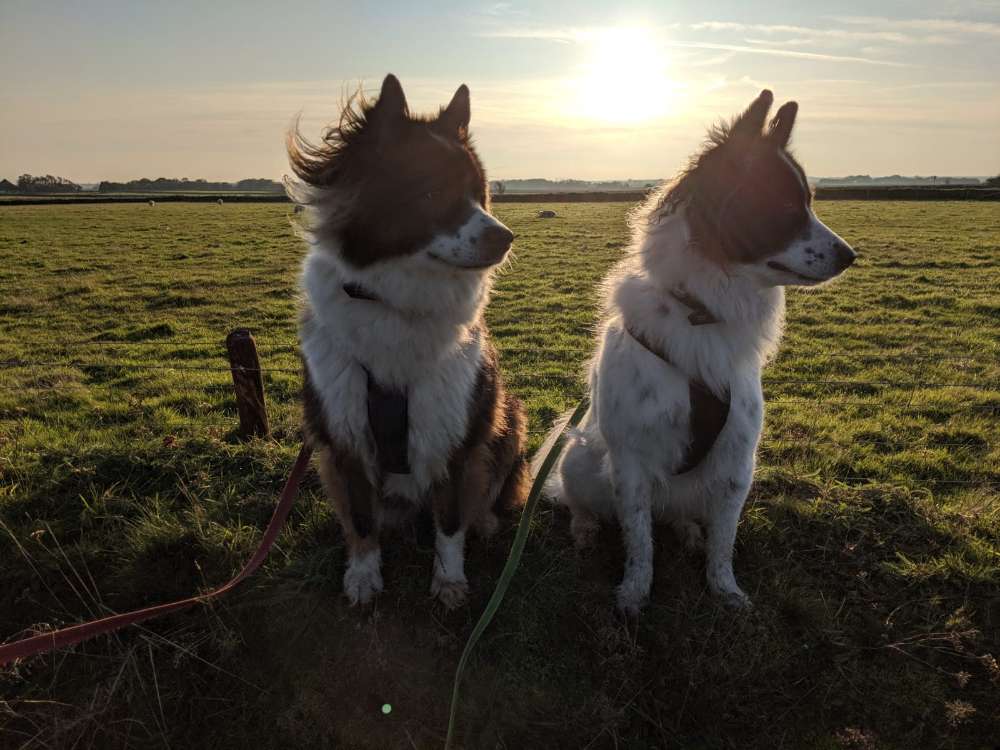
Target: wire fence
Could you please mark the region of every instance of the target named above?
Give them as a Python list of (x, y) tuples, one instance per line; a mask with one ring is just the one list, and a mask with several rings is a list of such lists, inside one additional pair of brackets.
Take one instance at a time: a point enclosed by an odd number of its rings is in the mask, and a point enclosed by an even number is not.
[[(84, 332), (59, 331), (59, 340), (51, 337), (32, 337), (0, 338), (0, 347), (40, 347), (64, 349), (79, 349), (91, 347), (148, 347), (152, 348), (175, 347), (212, 346), (225, 349), (225, 339), (150, 339), (136, 340), (116, 338), (112, 339), (86, 339)], [(903, 359), (912, 363), (961, 361), (978, 363), (987, 357), (1000, 358), (1000, 348), (991, 352), (983, 352), (977, 356), (943, 356), (926, 348), (903, 346), (892, 348), (861, 348), (848, 351), (826, 350), (809, 353), (819, 358), (849, 359), (863, 361), (873, 361)], [(588, 337), (583, 347), (555, 346), (543, 341), (530, 345), (511, 345), (499, 340), (494, 342), (503, 353), (512, 355), (525, 354), (537, 355), (541, 352), (553, 357), (568, 356), (577, 357), (590, 355), (591, 341)], [(298, 343), (287, 339), (275, 340), (254, 336), (258, 349), (279, 348), (297, 352)], [(779, 360), (797, 353), (785, 347), (779, 355)]]
[[(138, 370), (143, 371), (232, 373), (239, 372), (269, 374), (279, 373), (301, 375), (302, 367), (264, 366), (258, 367), (178, 363), (164, 364), (162, 360), (150, 361), (120, 360), (46, 360), (0, 359), (0, 370), (29, 370), (49, 373), (59, 369), (96, 370)], [(776, 377), (764, 374), (763, 381), (764, 386), (777, 386), (781, 385), (837, 387), (852, 390), (893, 389), (904, 391), (942, 389), (965, 389), (1000, 392), (1000, 381), (974, 380), (948, 381), (926, 380), (878, 380)], [(528, 374), (514, 373), (507, 376), (512, 383), (529, 384), (559, 384), (570, 386), (582, 384), (582, 374), (533, 372)], [(824, 404), (849, 404), (873, 406), (878, 404), (866, 400), (823, 399)], [(964, 408), (1000, 409), (1000, 404), (968, 405)], [(777, 403), (807, 403), (809, 399), (795, 400), (783, 399)], [(15, 388), (21, 386), (0, 382), (0, 387)], [(56, 387), (55, 383), (43, 387)]]
[[(232, 388), (230, 374), (249, 373), (286, 378), (284, 384), (301, 376), (297, 343), (262, 339), (256, 345), (272, 362), (284, 354), (293, 355), (291, 362), (277, 361), (256, 367), (236, 366), (225, 362), (225, 339), (155, 340), (131, 341), (117, 339), (63, 340), (0, 337), (0, 392), (12, 396), (103, 389), (130, 391), (129, 400), (141, 403), (146, 396), (131, 377), (127, 382), (72, 379), (66, 371), (80, 371), (86, 376), (101, 372), (168, 373), (176, 375), (166, 387), (221, 390)], [(944, 416), (979, 415), (1000, 416), (1000, 366), (974, 356), (938, 356), (922, 348), (809, 352), (810, 360), (840, 360), (855, 364), (887, 363), (917, 368), (919, 377), (868, 379), (764, 375), (768, 411), (786, 408), (859, 409), (898, 415), (904, 410), (944, 412)], [(762, 458), (785, 455), (790, 451), (857, 451), (865, 446), (882, 452), (944, 451), (953, 456), (988, 455), (998, 445), (993, 434), (989, 441), (974, 435), (959, 440), (933, 434), (897, 439), (867, 436), (850, 442), (819, 434), (774, 435), (767, 431), (760, 444)], [(589, 354), (586, 347), (499, 345), (502, 357), (523, 365), (527, 359), (536, 369), (508, 373), (508, 386), (514, 389), (560, 389), (575, 397), (584, 390), (582, 363)], [(234, 410), (209, 403), (170, 421), (170, 428), (217, 429), (232, 423)], [(970, 479), (914, 478), (915, 485), (1000, 487), (1000, 477), (985, 465), (984, 476)], [(170, 361), (181, 350), (205, 347), (198, 360), (219, 355), (219, 363)], [(887, 482), (883, 476), (829, 476), (832, 481), (856, 484)], [(948, 379), (927, 378), (927, 365), (948, 366)], [(4, 352), (7, 347), (47, 353), (34, 359)], [(577, 367), (572, 373), (538, 372), (536, 366)], [(276, 400), (288, 404), (299, 394), (284, 388)], [(980, 401), (949, 395), (958, 389), (976, 392)], [(545, 425), (528, 431), (536, 440), (548, 432)], [(957, 364), (968, 364), (980, 372), (975, 378)], [(917, 391), (929, 391), (933, 394), (916, 403)], [(778, 357), (782, 363), (802, 354), (797, 353)], [(205, 373), (213, 382), (193, 380)], [(266, 378), (271, 389), (280, 385), (271, 378)], [(0, 411), (0, 419), (11, 415)]]

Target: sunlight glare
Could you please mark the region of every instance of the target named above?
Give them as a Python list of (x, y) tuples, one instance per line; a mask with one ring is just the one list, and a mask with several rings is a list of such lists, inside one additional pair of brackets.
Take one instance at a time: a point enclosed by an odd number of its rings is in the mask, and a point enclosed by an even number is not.
[(572, 110), (576, 115), (591, 119), (619, 123), (633, 123), (655, 119), (672, 111), (679, 85), (669, 78), (669, 59), (663, 46), (658, 45), (650, 33), (639, 27), (623, 27), (597, 32), (589, 39), (590, 53), (587, 61), (582, 68), (582, 75), (574, 81)]

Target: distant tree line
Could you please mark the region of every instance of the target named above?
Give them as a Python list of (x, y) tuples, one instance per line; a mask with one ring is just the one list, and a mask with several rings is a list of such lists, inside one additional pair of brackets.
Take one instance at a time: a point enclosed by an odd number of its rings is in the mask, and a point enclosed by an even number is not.
[(38, 176), (23, 174), (17, 179), (17, 192), (30, 194), (37, 193), (73, 193), (82, 191), (81, 186), (65, 178), (50, 175)]
[(97, 192), (110, 193), (135, 192), (139, 193), (158, 192), (186, 192), (190, 191), (219, 192), (280, 192), (284, 189), (281, 183), (265, 178), (244, 179), (234, 183), (226, 182), (211, 182), (203, 179), (173, 178), (160, 178), (152, 179), (144, 178), (127, 182), (101, 181)]
[[(203, 179), (161, 178), (154, 179), (145, 178), (126, 182), (101, 181), (97, 190), (102, 193), (203, 192), (284, 192), (281, 182), (265, 178), (244, 179), (237, 182), (211, 182)], [(647, 189), (655, 185), (655, 180), (593, 181), (577, 180), (554, 180), (537, 178), (495, 181), (490, 184), (493, 195), (502, 195), (508, 192), (578, 192), (636, 190)], [(989, 187), (1000, 187), (1000, 174), (981, 183), (977, 178), (949, 177), (905, 177), (898, 175), (875, 177), (868, 175), (852, 175), (842, 178), (820, 178), (818, 186), (942, 185), (983, 185)], [(19, 176), (16, 186), (7, 180), (0, 180), (0, 193), (42, 194), (77, 193), (83, 190), (82, 186), (66, 178), (51, 175), (37, 176), (26, 174)]]
[(973, 186), (983, 184), (977, 177), (945, 176), (910, 176), (894, 175), (874, 177), (864, 174), (835, 178), (820, 178), (816, 183), (818, 187), (847, 186), (930, 186), (950, 185), (961, 186)]
[(637, 190), (644, 190), (655, 186), (660, 181), (656, 179), (648, 179), (638, 180), (634, 179), (618, 180), (594, 181), (575, 179), (552, 180), (544, 178), (532, 178), (495, 181), (492, 185), (492, 191), (494, 195), (501, 195), (507, 193), (522, 193), (526, 192), (539, 193), (566, 192), (611, 192)]

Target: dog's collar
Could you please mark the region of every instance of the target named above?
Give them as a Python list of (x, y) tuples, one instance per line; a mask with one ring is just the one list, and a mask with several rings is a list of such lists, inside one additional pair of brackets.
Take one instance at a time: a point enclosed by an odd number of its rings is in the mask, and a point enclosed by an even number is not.
[(682, 287), (675, 287), (668, 292), (673, 298), (692, 311), (688, 316), (688, 321), (692, 326), (696, 326), (719, 323), (719, 319), (696, 297)]
[(375, 294), (357, 283), (349, 282), (342, 285), (343, 291), (352, 299), (379, 302), (381, 301)]

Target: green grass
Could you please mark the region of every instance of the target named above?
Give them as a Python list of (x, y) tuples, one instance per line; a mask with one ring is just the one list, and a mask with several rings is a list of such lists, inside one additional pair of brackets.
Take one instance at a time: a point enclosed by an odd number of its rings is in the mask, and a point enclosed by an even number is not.
[[(741, 616), (718, 607), (704, 590), (701, 560), (685, 555), (666, 529), (658, 533), (653, 602), (635, 627), (619, 623), (611, 605), (623, 558), (616, 530), (606, 529), (597, 552), (582, 558), (572, 551), (564, 512), (543, 507), (505, 603), (470, 662), (458, 736), (464, 747), (993, 748), (1000, 733), (1000, 216), (994, 203), (820, 202), (819, 215), (860, 250), (861, 258), (838, 285), (790, 293), (786, 346), (767, 374), (768, 415), (758, 477), (738, 535), (735, 571), (757, 607)], [(177, 598), (228, 579), (254, 549), (298, 446), (299, 428), (295, 284), (303, 248), (288, 226), (288, 204), (160, 204), (0, 207), (0, 632), (0, 638)], [(428, 596), (433, 551), (402, 534), (385, 545), (385, 593), (372, 610), (350, 609), (339, 595), (344, 554), (336, 522), (312, 474), (263, 572), (226, 600), (0, 671), (0, 747), (263, 747), (439, 747), (444, 739), (453, 667), (504, 562), (514, 529), (469, 549), (470, 606), (454, 613), (443, 612)], [(553, 418), (580, 398), (582, 365), (590, 349), (598, 280), (623, 251), (626, 204), (555, 204), (559, 219), (538, 221), (530, 204), (502, 204), (496, 211), (519, 235), (515, 261), (500, 275), (488, 316), (509, 383), (529, 407), (533, 447)], [(240, 443), (222, 339), (236, 326), (252, 328), (260, 348), (274, 439)]]

